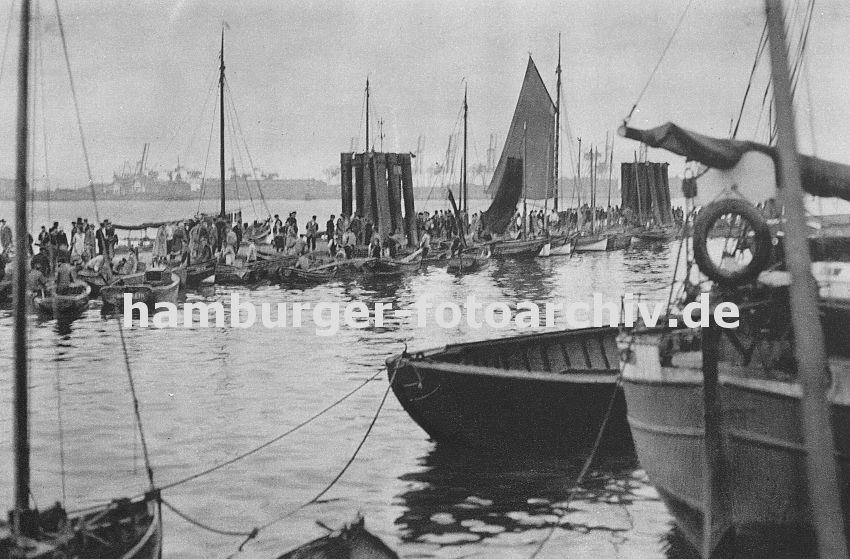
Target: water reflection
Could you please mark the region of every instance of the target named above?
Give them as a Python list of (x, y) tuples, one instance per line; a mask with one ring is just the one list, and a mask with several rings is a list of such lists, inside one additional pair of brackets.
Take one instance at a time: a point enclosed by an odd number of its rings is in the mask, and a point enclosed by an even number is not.
[(419, 461), (423, 470), (399, 477), (411, 488), (395, 498), (405, 511), (394, 522), (401, 529), (403, 541), (444, 545), (478, 542), (506, 533), (518, 533), (559, 524), (565, 530), (584, 533), (597, 530), (614, 534), (627, 532), (633, 528), (627, 508), (640, 499), (658, 500), (639, 492), (646, 489), (646, 481), (633, 475), (636, 465), (633, 458), (605, 458), (595, 463), (568, 504), (570, 494), (586, 457), (577, 456), (566, 459), (547, 459), (481, 454), (452, 450), (438, 445)]

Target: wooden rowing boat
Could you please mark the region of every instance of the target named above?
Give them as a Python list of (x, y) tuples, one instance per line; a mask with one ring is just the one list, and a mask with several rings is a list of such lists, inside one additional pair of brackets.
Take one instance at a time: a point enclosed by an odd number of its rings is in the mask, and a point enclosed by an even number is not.
[(616, 343), (617, 329), (608, 327), (523, 335), (496, 340), (449, 345), (441, 348), (393, 356), (387, 359), (388, 373), (394, 393), (408, 414), (438, 443), (463, 448), (509, 451), (520, 448), (546, 455), (566, 455), (592, 446), (613, 397), (613, 409), (602, 442), (606, 450), (633, 453), (622, 390), (618, 387), (619, 359)]
[(468, 254), (468, 253), (446, 259), (447, 272), (454, 274), (462, 274), (475, 272), (488, 267), (490, 263), (490, 259), (488, 254)]
[(361, 269), (365, 276), (375, 278), (397, 278), (403, 276), (405, 272), (405, 268), (397, 262), (391, 260), (375, 259), (370, 259), (363, 263)]
[(542, 239), (518, 240), (499, 240), (488, 243), (491, 253), (494, 258), (527, 258), (536, 257), (548, 240)]
[[(91, 297), (98, 297), (102, 288), (108, 285), (106, 279), (101, 275), (99, 271), (84, 268), (77, 273), (78, 279), (85, 281), (91, 288)], [(140, 270), (130, 274), (113, 273), (112, 283), (124, 279), (132, 282), (134, 278), (141, 278), (145, 275), (142, 270), (144, 265), (140, 263)]]
[(312, 269), (303, 269), (292, 267), (282, 267), (277, 270), (278, 277), (282, 283), (293, 285), (311, 285), (320, 284), (332, 280), (337, 274), (339, 268), (333, 267), (327, 267), (320, 270)]
[(124, 309), (125, 303), (125, 295), (131, 295), (130, 304), (143, 303), (155, 309), (156, 303), (165, 302), (177, 305), (177, 301), (180, 283), (180, 275), (169, 270), (150, 270), (139, 275), (135, 275), (131, 278), (123, 278), (101, 289), (101, 298), (106, 308)]
[(34, 305), (40, 314), (52, 315), (57, 318), (61, 316), (68, 316), (80, 313), (86, 309), (88, 305), (88, 301), (91, 289), (84, 281), (78, 280), (70, 284), (63, 293), (57, 294), (54, 283), (50, 285), (45, 295), (39, 294), (33, 298)]

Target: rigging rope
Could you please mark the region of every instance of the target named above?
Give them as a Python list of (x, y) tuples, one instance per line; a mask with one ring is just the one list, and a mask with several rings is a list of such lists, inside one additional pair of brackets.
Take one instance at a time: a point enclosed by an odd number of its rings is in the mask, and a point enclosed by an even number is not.
[(149, 454), (145, 437), (139, 408), (139, 404), (135, 388), (135, 384), (133, 379), (127, 347), (121, 319), (116, 314), (116, 322), (118, 323), (124, 361), (133, 402), (134, 415), (137, 426), (148, 478), (151, 490), (155, 489), (154, 488), (153, 470), (150, 461)]
[[(101, 223), (88, 153), (86, 146), (85, 137), (71, 68), (63, 22), (61, 16), (58, 0), (54, 0), (56, 14), (71, 91), (74, 104), (76, 119), (86, 166), (87, 175), (97, 223)], [(134, 406), (134, 416), (138, 430), (143, 450), (148, 477), (152, 490), (154, 486), (152, 468), (150, 464), (137, 397), (135, 390), (123, 326), (120, 318), (116, 315), (124, 360)]]
[[(213, 134), (215, 127), (215, 118), (218, 111), (218, 103), (213, 103), (213, 113), (211, 121), (210, 131), (202, 176), (201, 187), (201, 194), (198, 201), (198, 207), (197, 214), (200, 214), (201, 206), (205, 196), (206, 180), (206, 174), (208, 166)], [(215, 99), (218, 100), (218, 94)]]
[[(328, 484), (312, 498), (294, 509), (250, 530), (229, 530), (213, 527), (200, 521), (177, 509), (162, 498), (162, 503), (180, 517), (195, 526), (209, 532), (221, 535), (242, 537), (247, 538), (238, 546), (238, 551), (242, 551), (243, 547), (252, 540), (256, 539), (260, 532), (293, 515), (307, 507), (319, 501), (339, 481), (354, 462), (372, 431), (377, 421), (385, 403), (395, 378), (395, 371), (385, 391), (374, 415), (356, 448), (340, 470)], [(199, 474), (160, 488), (157, 492), (173, 487), (178, 484), (201, 476), (221, 468), (262, 449), (311, 422), (348, 398), (383, 372), (383, 368), (367, 379), (360, 385), (332, 404), (310, 418), (283, 434), (246, 453)]]
[(624, 121), (628, 122), (632, 116), (646, 91), (651, 83), (680, 28), (690, 7), (694, 0), (689, 0), (688, 3), (683, 11), (673, 32), (663, 50), (647, 81), (639, 94), (630, 111)]
[(11, 0), (10, 3), (7, 27), (2, 50), (2, 56), (0, 56), (0, 83), (2, 83), (2, 77), (4, 72), (7, 49), (13, 21), (14, 21), (14, 9), (16, 0)]
[[(271, 217), (270, 209), (267, 203), (262, 189), (259, 180), (256, 176), (256, 171), (250, 151), (239, 119), (239, 115), (235, 104), (235, 100), (226, 77), (225, 79), (225, 85), (229, 94), (229, 98), (233, 113), (233, 118), (247, 156), (248, 161), (251, 168), (251, 176), (254, 178), (260, 198), (269, 218)], [(246, 181), (246, 187), (251, 197), (250, 187)], [(252, 200), (252, 209), (253, 207), (253, 198)], [(255, 209), (255, 214), (257, 213)], [(240, 160), (241, 162), (241, 153)]]
[(767, 44), (767, 22), (765, 22), (753, 64), (744, 94), (737, 119), (731, 137), (736, 139), (748, 96), (750, 92), (756, 70), (761, 57)]
[(63, 22), (58, 0), (54, 0), (57, 20), (69, 81), (78, 127), (86, 168), (92, 200), (94, 204), (96, 222), (101, 223), (97, 205), (96, 195), (90, 163), (83, 130), (79, 107), (78, 99), (72, 73)]

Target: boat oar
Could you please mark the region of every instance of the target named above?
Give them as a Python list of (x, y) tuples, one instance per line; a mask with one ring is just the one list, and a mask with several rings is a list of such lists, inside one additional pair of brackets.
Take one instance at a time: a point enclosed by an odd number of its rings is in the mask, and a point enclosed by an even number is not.
[(422, 248), (419, 248), (411, 254), (404, 258), (400, 260), (400, 262), (405, 263), (411, 262), (412, 261), (422, 253)]

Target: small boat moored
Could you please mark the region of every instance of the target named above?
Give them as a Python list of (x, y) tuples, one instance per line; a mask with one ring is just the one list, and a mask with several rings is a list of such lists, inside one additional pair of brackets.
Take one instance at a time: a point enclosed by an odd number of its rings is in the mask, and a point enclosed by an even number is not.
[(619, 373), (619, 356), (616, 344), (617, 329), (608, 327), (530, 334), (501, 339), (450, 345), (436, 349), (393, 356), (387, 359), (388, 374), (394, 393), (408, 414), (438, 443), (461, 448), (506, 452), (522, 449), (543, 455), (561, 455), (592, 447), (605, 418), (610, 414), (600, 446), (606, 452), (633, 454), (631, 435), (627, 424), (624, 395), (617, 381)]
[(47, 292), (42, 294), (38, 294), (33, 297), (33, 304), (38, 312), (45, 315), (51, 315), (57, 318), (64, 316), (72, 316), (81, 313), (87, 308), (91, 287), (83, 281), (77, 280), (69, 285), (62, 293), (57, 293), (54, 285), (49, 286)]

